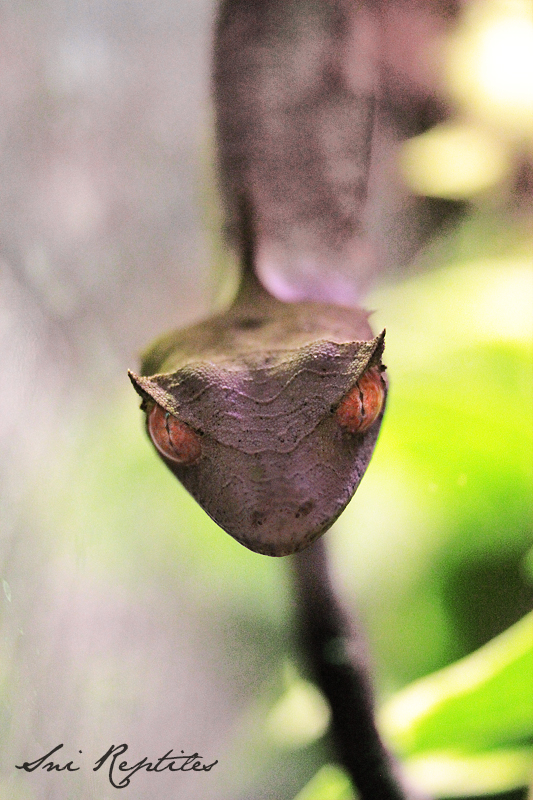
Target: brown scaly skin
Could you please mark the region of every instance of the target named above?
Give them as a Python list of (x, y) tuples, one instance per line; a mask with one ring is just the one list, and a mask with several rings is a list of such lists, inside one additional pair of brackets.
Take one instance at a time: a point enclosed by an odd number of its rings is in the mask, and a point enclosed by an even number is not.
[[(274, 556), (288, 555), (307, 547), (333, 524), (354, 493), (366, 469), (374, 449), (383, 414), (386, 390), (380, 371), (384, 334), (373, 339), (366, 311), (312, 302), (284, 303), (271, 296), (258, 281), (251, 265), (245, 269), (241, 286), (234, 304), (225, 312), (159, 339), (144, 357), (141, 376), (129, 374), (149, 416), (156, 403), (169, 416), (159, 415), (159, 427), (147, 426), (159, 455), (214, 521), (241, 543), (257, 552)], [(346, 424), (336, 410), (352, 391), (360, 399), (364, 387), (374, 420), (369, 424)], [(184, 436), (194, 456), (183, 459), (173, 445), (169, 418), (181, 441)], [(378, 399), (366, 390), (368, 375), (380, 375)]]

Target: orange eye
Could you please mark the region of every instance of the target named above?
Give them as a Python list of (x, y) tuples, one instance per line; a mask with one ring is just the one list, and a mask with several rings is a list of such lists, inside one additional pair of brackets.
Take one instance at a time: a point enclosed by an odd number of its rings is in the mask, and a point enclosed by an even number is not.
[(355, 385), (342, 400), (335, 413), (338, 423), (351, 433), (364, 432), (375, 422), (382, 409), (385, 396), (385, 386), (379, 367), (372, 367), (361, 376)]
[(185, 424), (156, 404), (148, 413), (148, 432), (154, 444), (160, 453), (167, 458), (177, 463), (185, 465), (195, 463), (201, 456), (201, 443), (198, 434)]

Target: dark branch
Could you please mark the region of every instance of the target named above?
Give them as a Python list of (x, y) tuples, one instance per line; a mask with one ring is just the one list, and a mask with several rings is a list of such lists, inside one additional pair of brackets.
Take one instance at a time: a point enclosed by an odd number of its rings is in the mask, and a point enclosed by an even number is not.
[(329, 701), (332, 714), (331, 734), (341, 763), (349, 774), (362, 800), (421, 800), (421, 796), (405, 786), (400, 776), (399, 767), (383, 744), (375, 725), (372, 691), (365, 661), (362, 637), (347, 617), (336, 598), (328, 575), (327, 556), (324, 542), (321, 538), (314, 545), (293, 557), (295, 571), (297, 608), (300, 621), (303, 647), (319, 686)]

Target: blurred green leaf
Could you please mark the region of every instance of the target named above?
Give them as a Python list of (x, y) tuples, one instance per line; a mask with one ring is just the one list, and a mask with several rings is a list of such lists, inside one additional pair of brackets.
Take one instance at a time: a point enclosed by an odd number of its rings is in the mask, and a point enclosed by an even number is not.
[(533, 676), (533, 611), (505, 632), (465, 658), (433, 674), (419, 680), (397, 693), (384, 707), (379, 715), (380, 725), (386, 739), (405, 755), (448, 749), (452, 743), (456, 752), (473, 753), (495, 747), (521, 743), (533, 734), (533, 705), (531, 688)]
[(356, 800), (356, 796), (353, 791), (350, 780), (344, 771), (339, 767), (329, 764), (322, 767), (306, 786), (300, 791), (294, 800)]
[(327, 540), (345, 599), (364, 621), (372, 649), (378, 692), (390, 692), (467, 654), (510, 626), (532, 607), (532, 584), (524, 569), (524, 554), (531, 546), (532, 449), (533, 445), (531, 322), (533, 318), (533, 281), (531, 269), (531, 236), (522, 216), (478, 211), (455, 230), (433, 243), (418, 259), (409, 278), (377, 289), (369, 299), (375, 329), (387, 328), (385, 362), (389, 369), (390, 389), (381, 437), (363, 483)]
[(285, 690), (270, 710), (265, 721), (267, 732), (272, 741), (280, 746), (288, 748), (297, 748), (306, 746), (324, 735), (329, 725), (331, 713), (327, 700), (315, 684), (300, 677), (296, 668), (291, 662), (287, 661), (284, 668)]
[(408, 760), (405, 765), (406, 774), (413, 784), (434, 796), (447, 798), (500, 793), (522, 788), (528, 785), (533, 771), (533, 748), (520, 748), (495, 750), (485, 753), (467, 756), (451, 752), (435, 752)]
[(455, 122), (445, 122), (407, 141), (400, 150), (400, 165), (405, 182), (417, 194), (455, 199), (469, 198), (494, 186), (503, 180), (510, 167), (510, 157), (506, 149), (499, 140), (481, 127), (471, 123)]

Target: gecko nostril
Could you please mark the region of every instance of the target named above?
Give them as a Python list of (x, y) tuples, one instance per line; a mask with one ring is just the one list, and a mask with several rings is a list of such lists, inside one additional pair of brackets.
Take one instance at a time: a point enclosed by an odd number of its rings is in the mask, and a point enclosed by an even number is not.
[(315, 501), (309, 500), (302, 504), (301, 504), (295, 514), (295, 518), (305, 517), (309, 515), (315, 506)]
[(265, 512), (257, 511), (257, 510), (252, 512), (251, 518), (251, 522), (253, 526), (261, 526), (265, 522), (267, 518), (267, 514)]

